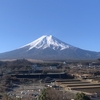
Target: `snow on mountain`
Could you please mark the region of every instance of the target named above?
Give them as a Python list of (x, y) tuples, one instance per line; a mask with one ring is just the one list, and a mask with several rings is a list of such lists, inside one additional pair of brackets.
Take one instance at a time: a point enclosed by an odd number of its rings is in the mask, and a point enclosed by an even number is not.
[(32, 42), (22, 47), (22, 48), (25, 47), (29, 46), (29, 50), (34, 49), (32, 48), (43, 49), (49, 48), (48, 47), (53, 49), (56, 50), (63, 50), (71, 47), (73, 47), (63, 42), (56, 38), (51, 35), (45, 35)]

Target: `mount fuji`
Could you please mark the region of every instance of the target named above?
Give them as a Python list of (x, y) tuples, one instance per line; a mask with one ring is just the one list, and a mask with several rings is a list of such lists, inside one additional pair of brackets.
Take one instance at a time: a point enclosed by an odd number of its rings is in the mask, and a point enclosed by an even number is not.
[(51, 35), (45, 35), (32, 42), (23, 46), (18, 49), (11, 51), (3, 53), (0, 54), (0, 59), (19, 59), (23, 58), (28, 59), (32, 59), (47, 60), (58, 60), (73, 59), (71, 60), (78, 59), (76, 60), (82, 59), (86, 60), (87, 59), (96, 59), (100, 57), (100, 53), (99, 52), (95, 52), (81, 49), (68, 44), (63, 42), (55, 37)]

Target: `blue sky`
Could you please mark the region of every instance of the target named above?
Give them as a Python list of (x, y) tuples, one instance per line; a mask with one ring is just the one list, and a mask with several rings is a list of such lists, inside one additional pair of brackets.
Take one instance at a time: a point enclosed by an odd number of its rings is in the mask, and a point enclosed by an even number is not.
[(99, 47), (100, 37), (100, 0), (0, 0), (0, 53), (16, 49), (28, 43), (29, 43), (43, 35), (52, 35), (65, 42), (74, 46), (84, 49), (94, 51), (100, 51), (100, 45)]

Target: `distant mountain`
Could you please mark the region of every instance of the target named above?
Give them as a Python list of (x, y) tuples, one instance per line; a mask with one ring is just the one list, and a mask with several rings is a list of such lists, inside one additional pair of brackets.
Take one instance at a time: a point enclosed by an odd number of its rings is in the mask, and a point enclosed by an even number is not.
[(33, 59), (48, 60), (58, 60), (73, 59), (73, 60), (75, 59), (79, 60), (77, 59), (85, 59), (83, 60), (90, 59), (96, 59), (100, 57), (100, 53), (99, 52), (95, 52), (81, 49), (68, 44), (63, 42), (60, 40), (56, 38), (51, 35), (47, 36), (49, 35), (45, 35), (32, 42), (21, 47), (21, 48), (11, 51), (3, 53), (0, 54), (0, 59), (19, 59), (24, 58), (29, 59)]

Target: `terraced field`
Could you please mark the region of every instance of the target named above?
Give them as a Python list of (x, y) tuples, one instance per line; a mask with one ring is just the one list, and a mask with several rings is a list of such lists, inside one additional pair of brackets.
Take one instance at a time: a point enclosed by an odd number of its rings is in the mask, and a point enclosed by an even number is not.
[[(66, 91), (72, 90), (73, 91), (82, 92), (91, 93), (100, 92), (100, 83), (97, 83), (93, 82), (95, 83), (84, 80), (79, 80), (75, 79), (71, 80), (73, 79), (70, 79), (61, 81), (60, 80), (56, 82), (60, 84), (61, 87), (62, 85), (63, 89), (64, 87)], [(95, 81), (95, 80), (94, 79), (94, 81)]]
[(85, 92), (92, 93), (100, 93), (100, 87), (95, 87), (91, 88), (83, 88), (71, 89), (73, 90)]

